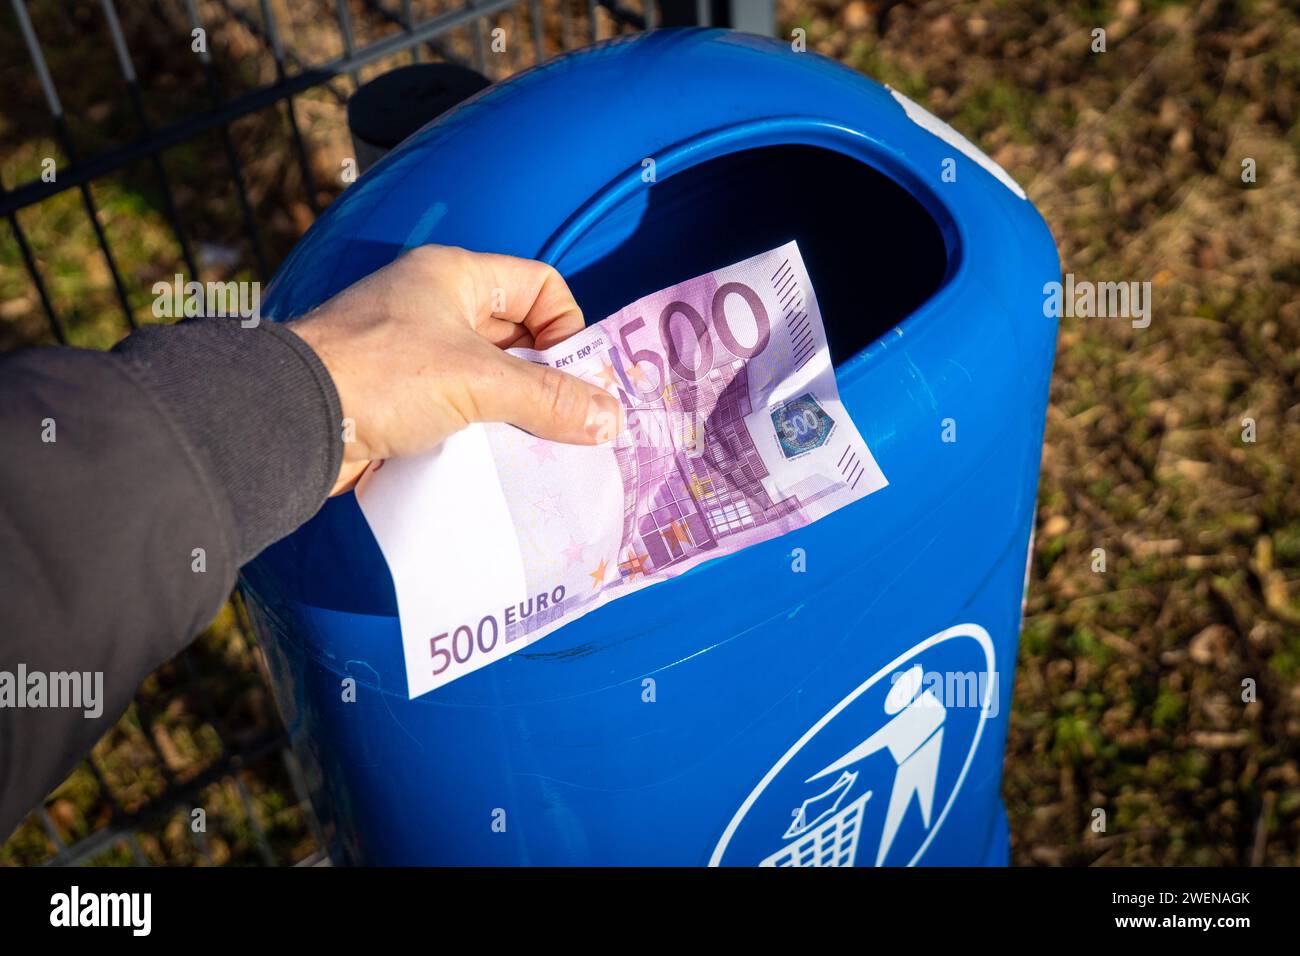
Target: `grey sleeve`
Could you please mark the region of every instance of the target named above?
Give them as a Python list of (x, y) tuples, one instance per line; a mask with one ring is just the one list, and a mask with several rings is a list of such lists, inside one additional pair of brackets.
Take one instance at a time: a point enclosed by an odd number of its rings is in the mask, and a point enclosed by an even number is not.
[[(287, 328), (268, 322), (244, 329), (236, 319), (198, 319), (134, 332), (109, 354), (67, 348), (29, 349), (0, 357), (0, 841), (122, 714), (144, 676), (180, 651), (209, 622), (229, 594), (240, 565), (314, 515), (328, 494), (342, 461), (341, 409), (330, 375), (310, 348)], [(83, 703), (100, 692), (90, 708), (62, 706), (80, 680)]]

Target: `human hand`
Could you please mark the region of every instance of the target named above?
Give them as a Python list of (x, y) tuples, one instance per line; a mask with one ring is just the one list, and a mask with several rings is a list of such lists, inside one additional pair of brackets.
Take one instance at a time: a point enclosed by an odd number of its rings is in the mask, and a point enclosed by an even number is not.
[(373, 460), (417, 454), (434, 448), (450, 435), (474, 422), (505, 421), (543, 438), (575, 444), (595, 444), (613, 439), (624, 425), (620, 403), (609, 394), (566, 373), (509, 355), (502, 350), (513, 347), (546, 349), (584, 328), (582, 313), (562, 277), (550, 266), (536, 261), (445, 246), (420, 246), (340, 293), (305, 316), (286, 324), (316, 352), (332, 377), (346, 418), (354, 423), (355, 437), (345, 444), (344, 459), (332, 496), (350, 488)]

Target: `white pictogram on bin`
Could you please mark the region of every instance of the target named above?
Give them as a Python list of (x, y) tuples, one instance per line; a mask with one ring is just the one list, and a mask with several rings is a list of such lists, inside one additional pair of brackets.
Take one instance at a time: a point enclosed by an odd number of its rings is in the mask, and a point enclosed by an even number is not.
[(895, 777), (875, 864), (880, 866), (891, 848), (911, 800), (915, 796), (925, 829), (930, 828), (943, 738), (943, 725), (947, 712), (942, 702), (929, 690), (922, 690), (924, 671), (918, 663), (901, 675), (889, 692), (884, 703), (884, 712), (892, 718), (853, 749), (808, 779), (809, 783), (856, 763), (881, 750), (887, 749), (898, 767)]
[[(764, 866), (853, 866), (861, 830), (862, 809), (872, 792), (868, 791), (840, 812), (835, 812), (859, 776), (846, 768), (886, 748), (898, 766), (874, 865), (880, 866), (890, 850), (911, 800), (915, 796), (926, 830), (930, 827), (947, 708), (928, 690), (922, 690), (923, 668), (916, 664), (900, 676), (885, 699), (884, 712), (892, 718), (862, 742), (807, 780), (809, 784), (840, 770), (842, 774), (830, 788), (810, 798), (793, 811), (793, 820), (783, 838), (803, 837), (762, 861)], [(814, 808), (820, 811), (811, 821), (807, 817)]]
[(805, 799), (801, 805), (792, 811), (792, 821), (782, 838), (789, 839), (803, 834), (836, 812), (859, 775), (855, 772), (845, 771), (837, 781), (821, 793)]
[[(993, 640), (982, 626), (967, 622), (940, 631), (891, 660), (830, 709), (772, 766), (736, 811), (714, 849), (709, 865), (812, 866), (915, 865), (925, 854), (951, 810), (974, 759), (997, 691)], [(980, 689), (978, 713), (955, 709), (927, 686), (931, 674), (973, 674)], [(836, 748), (819, 754), (819, 741), (838, 740)], [(784, 834), (771, 825), (789, 812)], [(869, 802), (889, 791), (884, 807)], [(887, 681), (887, 692), (871, 691)]]
[(760, 867), (854, 867), (862, 826), (863, 808), (873, 793), (868, 791), (811, 831), (803, 830), (799, 838), (762, 861)]

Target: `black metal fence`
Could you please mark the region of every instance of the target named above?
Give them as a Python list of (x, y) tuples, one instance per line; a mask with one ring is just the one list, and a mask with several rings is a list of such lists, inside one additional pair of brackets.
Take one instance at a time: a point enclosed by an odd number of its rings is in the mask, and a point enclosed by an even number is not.
[[(97, 14), (97, 28), (110, 46), (139, 136), (107, 148), (83, 151), (64, 108), (27, 0), (10, 0), (11, 13), (0, 8), (0, 32), (12, 21), (39, 85), (50, 128), (31, 135), (52, 136), (66, 159), (54, 178), (38, 177), (12, 186), (0, 181), (0, 205), (54, 341), (68, 342), (68, 326), (55, 303), (41, 257), (19, 220), (19, 213), (39, 216), (44, 204), (75, 189), (94, 233), (93, 254), (102, 258), (122, 320), (132, 329), (137, 325), (132, 289), (106, 230), (92, 185), (127, 168), (147, 163), (179, 264), (198, 279), (201, 264), (183, 220), (164, 155), (200, 137), (218, 137), (229, 184), (211, 183), (211, 189), (233, 189), (254, 277), (269, 278), (273, 264), (232, 132), (232, 124), (259, 113), (282, 110), (291, 154), (301, 176), (302, 198), (314, 217), (322, 206), (309, 143), (299, 119), (300, 99), (311, 91), (321, 91), (341, 105), (366, 68), (406, 60), (463, 61), (492, 77), (487, 38), (491, 18), (510, 17), (513, 35), (529, 40), (532, 61), (620, 32), (691, 23), (727, 25), (737, 19), (760, 25), (771, 17), (772, 0), (638, 0), (635, 8), (612, 0), (456, 0), (438, 5), (401, 0), (300, 0), (332, 23), (343, 52), (322, 60), (289, 44), (275, 11), (282, 0), (147, 0), (154, 28), (176, 31), (179, 44), (221, 25), (237, 24), (256, 44), (257, 54), (273, 63), (274, 80), (227, 96), (219, 68), (225, 52), (205, 43), (195, 50), (205, 87), (206, 108), (166, 122), (151, 114), (148, 97), (151, 76), (140, 72), (116, 0), (82, 0), (80, 12)], [(133, 715), (145, 745), (158, 757), (150, 716), (171, 697), (183, 694), (205, 719), (204, 737), (216, 755), (194, 774), (176, 774), (159, 758), (159, 780), (148, 798), (128, 805), (117, 798), (100, 764), (90, 759), (86, 766), (107, 806), (68, 839), (69, 827), (42, 804), (24, 826), (40, 828), (48, 841), (45, 863), (150, 862), (138, 835), (165, 826), (193, 847), (192, 861), (214, 863), (203, 828), (190, 825), (212, 787), (224, 787), (238, 809), (250, 863), (312, 865), (326, 862), (327, 840), (309, 807), (304, 777), (273, 711), (244, 732), (226, 736), (206, 675), (223, 664), (193, 647), (170, 664), (150, 706), (136, 706)], [(254, 808), (249, 776), (276, 776), (291, 799), (269, 811)], [(268, 817), (280, 812), (297, 813), (301, 835), (282, 847), (269, 833)], [(232, 629), (251, 643), (251, 631), (236, 598), (228, 612)], [(361, 43), (358, 26), (379, 37)], [(451, 49), (454, 33), (468, 57)]]
[[(277, 81), (231, 98), (224, 97), (209, 48), (197, 51), (210, 97), (210, 109), (161, 127), (154, 127), (141, 94), (141, 85), (122, 28), (114, 0), (101, 0), (103, 27), (113, 47), (128, 95), (145, 134), (134, 142), (89, 156), (80, 156), (24, 0), (10, 0), (14, 18), (39, 81), (57, 142), (70, 162), (52, 182), (36, 179), (10, 188), (0, 181), (0, 211), (8, 221), (55, 339), (65, 343), (66, 334), (30, 245), (16, 214), (67, 190), (78, 189), (127, 325), (135, 327), (136, 321), (126, 285), (105, 232), (90, 187), (94, 181), (144, 160), (151, 162), (163, 195), (164, 209), (182, 258), (193, 277), (200, 272), (177, 211), (172, 188), (160, 156), (168, 149), (214, 130), (220, 133), (258, 275), (268, 277), (271, 269), (230, 133), (230, 125), (240, 118), (284, 104), (311, 209), (318, 211), (307, 147), (298, 125), (294, 97), (344, 76), (357, 84), (360, 69), (405, 52), (418, 59), (421, 46), (440, 59), (452, 59), (438, 41), (460, 27), (474, 28), (476, 67), (487, 70), (485, 22), (492, 15), (526, 6), (530, 14), (535, 62), (544, 58), (542, 0), (469, 0), (462, 6), (417, 20), (411, 0), (367, 0), (360, 4), (336, 0), (332, 12), (345, 52), (321, 64), (307, 62), (284, 44), (270, 0), (257, 0), (255, 10), (235, 6), (235, 0), (218, 0), (215, 6), (255, 34), (274, 61)], [(608, 12), (617, 29), (651, 29), (656, 25), (656, 7), (652, 1), (636, 12), (612, 0), (579, 0), (586, 24), (585, 35), (580, 35), (574, 23), (575, 3), (558, 2), (561, 50), (599, 39), (598, 6)], [(356, 40), (353, 6), (401, 29), (360, 47)], [(670, 4), (673, 23), (689, 22), (693, 11), (705, 24), (713, 20), (712, 5), (704, 0), (696, 4)], [(205, 30), (208, 25), (194, 0), (182, 0), (190, 31)]]

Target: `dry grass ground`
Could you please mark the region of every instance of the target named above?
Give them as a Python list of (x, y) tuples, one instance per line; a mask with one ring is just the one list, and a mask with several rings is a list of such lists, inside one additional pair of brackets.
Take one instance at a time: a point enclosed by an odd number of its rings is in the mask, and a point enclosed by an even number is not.
[[(1155, 317), (1147, 330), (1116, 319), (1063, 319), (1046, 437), (1036, 554), (1017, 678), (1005, 787), (1017, 863), (1295, 864), (1300, 843), (1300, 489), (1300, 408), (1296, 393), (1300, 356), (1300, 21), (1278, 3), (1141, 4), (1128, 0), (1114, 4), (784, 4), (788, 21), (806, 26), (814, 46), (912, 94), (973, 138), (1018, 178), (1054, 229), (1065, 269), (1081, 279), (1153, 282)], [(1091, 52), (1092, 28), (1106, 30), (1106, 52)], [(1242, 183), (1242, 161), (1255, 159), (1258, 182)], [(1105, 574), (1092, 570), (1096, 547), (1109, 556)], [(1242, 702), (1243, 680), (1255, 681), (1256, 702)], [(1242, 441), (1245, 418), (1256, 421), (1256, 442)], [(1098, 807), (1108, 814), (1105, 833), (1091, 828)]]
[[(1296, 864), (1300, 857), (1300, 490), (1300, 40), (1300, 17), (1282, 2), (1118, 3), (932, 2), (779, 2), (782, 30), (806, 29), (810, 47), (900, 88), (970, 136), (1023, 183), (1053, 229), (1066, 271), (1093, 281), (1151, 281), (1156, 294), (1147, 330), (1116, 319), (1063, 319), (1046, 437), (1037, 540), (1008, 747), (1005, 791), (1018, 864)], [(210, 819), (206, 856), (188, 840), (186, 807), (142, 829), (136, 846), (151, 862), (255, 863), (265, 858), (247, 815), (265, 825), (275, 859), (301, 859), (314, 841), (278, 756), (222, 771), (225, 750), (257, 740), (276, 720), (250, 641), (229, 609), (188, 654), (149, 678), (130, 712), (47, 803), (60, 838), (71, 843), (108, 823), (111, 794), (128, 814), (142, 811), (178, 781), (197, 780)], [(312, 156), (310, 193), (295, 161), (283, 106), (240, 121), (232, 131), (269, 259), (277, 261), (342, 185), (338, 174), (349, 151), (341, 104), (352, 84), (346, 77), (297, 99), (296, 111)], [(139, 132), (90, 1), (30, 4), (82, 153), (127, 141)], [(125, 332), (110, 280), (75, 192), (20, 214), (74, 343), (104, 347)], [(183, 220), (207, 278), (252, 273), (253, 263), (219, 138), (214, 134), (166, 153)], [(141, 164), (93, 188), (140, 320), (148, 322), (149, 285), (183, 269), (150, 165)], [(206, 93), (196, 63), (174, 39), (182, 5), (164, 2), (123, 11), (152, 121), (158, 125), (203, 108)], [(0, 12), (0, 177), (8, 188), (39, 175), (42, 156), (61, 157), (18, 35)], [(0, 228), (0, 348), (48, 340), (41, 309), (7, 228)], [(255, 37), (211, 1), (201, 4), (227, 96), (273, 79)], [(287, 45), (312, 61), (340, 52), (326, 2), (279, 3)], [(53, 853), (51, 835), (33, 819), (0, 850), (0, 863), (34, 863)], [(532, 61), (526, 9), (499, 24), (524, 40), (491, 68), (499, 76)], [(360, 43), (395, 29), (353, 3)], [(134, 850), (117, 843), (98, 862), (131, 862)], [(546, 3), (548, 45), (560, 34), (555, 2)], [(468, 56), (476, 38), (467, 28), (452, 43)], [(1091, 51), (1093, 28), (1106, 30), (1106, 52)], [(1242, 183), (1244, 159), (1254, 160), (1258, 181)], [(1106, 573), (1093, 571), (1096, 548), (1107, 551)], [(1245, 418), (1255, 421), (1256, 441), (1243, 441)], [(1093, 831), (1096, 809), (1106, 811), (1106, 831)], [(1243, 681), (1253, 682), (1256, 700), (1243, 703)]]

